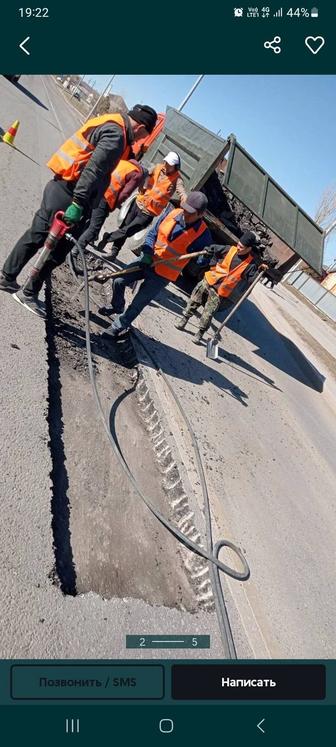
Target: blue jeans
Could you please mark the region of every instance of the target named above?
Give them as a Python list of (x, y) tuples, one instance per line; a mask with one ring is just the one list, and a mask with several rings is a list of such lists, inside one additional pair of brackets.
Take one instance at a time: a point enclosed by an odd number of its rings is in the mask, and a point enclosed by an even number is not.
[[(144, 267), (140, 270), (115, 279), (113, 285), (113, 297), (112, 304), (113, 310), (119, 315), (114, 318), (112, 328), (117, 331), (121, 331), (129, 327), (134, 320), (149, 303), (158, 296), (161, 291), (169, 282), (169, 280), (159, 275), (149, 266), (142, 266)], [(131, 286), (134, 282), (139, 280), (143, 280), (140, 287), (126, 311), (124, 311), (125, 301), (125, 290), (127, 286)], [(127, 266), (128, 270), (134, 266), (139, 266), (139, 262), (135, 262)]]

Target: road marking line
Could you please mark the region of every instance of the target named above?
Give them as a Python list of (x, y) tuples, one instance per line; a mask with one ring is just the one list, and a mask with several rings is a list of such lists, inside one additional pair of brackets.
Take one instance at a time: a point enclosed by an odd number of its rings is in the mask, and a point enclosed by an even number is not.
[(54, 78), (51, 75), (51, 78), (56, 86), (56, 90), (57, 90), (64, 100), (68, 107), (72, 109), (72, 111), (78, 115), (78, 119), (80, 120), (82, 124), (86, 121), (86, 119), (85, 115), (76, 108), (70, 101), (66, 96), (62, 89), (62, 87), (58, 85)]
[(47, 97), (53, 113), (55, 118), (62, 133), (65, 138), (66, 138), (66, 134), (62, 126), (54, 106), (51, 100), (49, 95), (48, 90), (44, 81), (43, 76), (40, 76), (44, 87), (46, 92)]

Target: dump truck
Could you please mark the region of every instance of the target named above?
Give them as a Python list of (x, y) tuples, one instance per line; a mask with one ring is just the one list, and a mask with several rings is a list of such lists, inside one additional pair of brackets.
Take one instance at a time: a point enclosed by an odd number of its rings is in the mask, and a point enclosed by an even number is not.
[[(225, 139), (215, 134), (172, 107), (167, 107), (163, 127), (144, 155), (142, 161), (147, 166), (160, 162), (170, 150), (177, 151), (181, 157), (181, 171), (187, 190), (203, 190), (207, 196), (209, 203), (205, 218), (215, 242), (226, 244), (236, 243), (243, 231), (249, 229), (255, 232), (260, 243), (277, 262), (277, 280), (281, 277), (301, 258), (320, 275), (322, 270), (324, 242), (324, 231), (240, 144), (234, 134), (229, 134)], [(198, 272), (189, 262), (188, 272)]]

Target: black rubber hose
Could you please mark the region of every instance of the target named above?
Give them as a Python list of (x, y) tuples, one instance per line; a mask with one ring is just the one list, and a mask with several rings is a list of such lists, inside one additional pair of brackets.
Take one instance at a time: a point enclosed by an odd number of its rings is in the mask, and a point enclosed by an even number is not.
[[(226, 610), (219, 575), (219, 570), (233, 578), (241, 581), (249, 579), (250, 574), (249, 567), (244, 556), (239, 548), (229, 541), (221, 540), (213, 547), (210, 507), (206, 482), (202, 463), (195, 435), (177, 397), (166, 376), (165, 380), (176, 402), (189, 430), (197, 459), (205, 505), (206, 522), (208, 542), (208, 549), (205, 550), (188, 538), (166, 519), (143, 493), (139, 487), (135, 478), (119, 450), (110, 430), (98, 393), (95, 377), (92, 356), (90, 334), (90, 306), (88, 276), (84, 253), (76, 240), (68, 235), (67, 237), (77, 246), (83, 263), (85, 299), (85, 323), (86, 345), (90, 378), (98, 411), (104, 427), (114, 452), (132, 485), (135, 491), (153, 514), (170, 533), (191, 551), (209, 561), (214, 572), (215, 597), (217, 602), (217, 615), (219, 603), (220, 609), (220, 625), (223, 641), (231, 658), (235, 658), (236, 654), (231, 629)], [(244, 570), (240, 572), (233, 569), (220, 561), (218, 557), (220, 549), (225, 546), (231, 548), (240, 559)]]
[[(237, 547), (227, 540), (219, 540), (214, 547), (213, 540), (211, 514), (209, 495), (202, 461), (196, 437), (194, 431), (182, 405), (173, 388), (168, 378), (159, 367), (155, 360), (133, 328), (132, 333), (150, 358), (157, 371), (161, 375), (173, 398), (186, 425), (190, 436), (196, 459), (201, 485), (205, 516), (208, 551), (218, 559), (220, 550), (224, 547), (228, 547), (237, 552)], [(209, 561), (209, 569), (212, 579), (213, 587), (215, 591), (216, 610), (223, 641), (225, 641), (230, 658), (237, 658), (231, 627), (225, 604), (224, 597), (219, 574), (219, 568)]]

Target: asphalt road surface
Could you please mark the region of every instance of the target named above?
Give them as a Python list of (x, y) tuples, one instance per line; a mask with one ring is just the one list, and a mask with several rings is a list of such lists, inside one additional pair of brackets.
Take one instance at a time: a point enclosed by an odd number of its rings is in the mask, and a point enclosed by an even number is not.
[(218, 362), (206, 358), (204, 345), (195, 349), (190, 336), (196, 328), (196, 319), (191, 320), (185, 332), (178, 332), (173, 325), (186, 302), (182, 294), (170, 290), (142, 314), (138, 324), (153, 354), (177, 391), (193, 424), (207, 469), (209, 485), (221, 532), (243, 547), (251, 568), (251, 580), (241, 587), (230, 583), (233, 597), (249, 632), (250, 643), (257, 656), (261, 656), (258, 632), (272, 657), (334, 657), (336, 649), (335, 634), (336, 505), (335, 500), (335, 452), (336, 400), (330, 396), (321, 373), (310, 365), (310, 352), (295, 331), (279, 312), (268, 290), (261, 285), (232, 320), (223, 336)]
[[(158, 578), (143, 578), (142, 588), (127, 596), (124, 584), (115, 598), (102, 586), (103, 572), (99, 578), (98, 561), (103, 565), (108, 554), (108, 516), (104, 516), (104, 504), (95, 515), (94, 503), (101, 484), (94, 476), (86, 442), (80, 455), (88, 458), (89, 463), (82, 466), (90, 471), (91, 505), (78, 500), (72, 511), (73, 555), (80, 564), (77, 595), (63, 594), (55, 577), (55, 522), (52, 509), (52, 465), (47, 417), (48, 413), (48, 366), (45, 324), (21, 308), (6, 294), (1, 294), (1, 334), (2, 348), (0, 360), (1, 390), (1, 492), (0, 559), (2, 574), (0, 597), (0, 657), (83, 658), (121, 658), (126, 656), (125, 634), (211, 634), (212, 643), (211, 656), (221, 656), (222, 649), (215, 613), (196, 611), (189, 596), (186, 611), (180, 603), (177, 609), (172, 605), (174, 570), (178, 568), (175, 544), (166, 577), (171, 599)], [(1, 261), (5, 258), (15, 241), (31, 223), (32, 216), (39, 205), (43, 188), (51, 174), (44, 164), (60, 143), (78, 127), (78, 116), (66, 104), (53, 80), (36, 76), (23, 76), (16, 87), (0, 76), (1, 126), (4, 131), (17, 118), (21, 122), (14, 149), (0, 142), (0, 166)], [(130, 576), (149, 562), (150, 544), (142, 561), (133, 555), (130, 541), (128, 553), (126, 544), (121, 549), (128, 563)], [(98, 535), (99, 524), (104, 530), (103, 544), (97, 540), (93, 549), (88, 542), (91, 527)], [(130, 529), (133, 520), (125, 493), (120, 502), (125, 501), (125, 519)], [(66, 447), (65, 462), (77, 457), (74, 442)], [(181, 583), (188, 594), (185, 581), (175, 575), (176, 601), (181, 595)], [(74, 386), (71, 399), (79, 402), (84, 395), (84, 388)], [(116, 555), (113, 572), (118, 576), (119, 550), (114, 538), (112, 550)], [(150, 652), (157, 657), (174, 656), (174, 651), (166, 650)], [(133, 650), (130, 656), (144, 658), (148, 652)], [(63, 408), (67, 407), (66, 396), (71, 397), (64, 389)], [(62, 511), (70, 512), (63, 496)], [(81, 540), (80, 527), (86, 527), (87, 533)], [(109, 490), (112, 480), (106, 473), (105, 479)], [(180, 650), (181, 658), (189, 655), (188, 650)], [(157, 538), (160, 527), (155, 526), (152, 532)], [(96, 438), (105, 439), (100, 428)], [(117, 490), (124, 485), (118, 476)], [(96, 415), (90, 398), (92, 419)], [(107, 512), (108, 496), (107, 490), (104, 499)], [(148, 516), (140, 520), (148, 526)], [(192, 656), (202, 657), (201, 649)], [(104, 441), (101, 452), (107, 449)]]
[[(206, 467), (216, 532), (243, 547), (251, 569), (251, 580), (244, 584), (224, 581), (232, 618), (238, 618), (254, 657), (335, 658), (336, 568), (336, 520), (334, 450), (336, 415), (335, 400), (327, 392), (322, 378), (309, 364), (309, 353), (294, 329), (272, 302), (270, 292), (261, 286), (233, 320), (223, 338), (220, 361), (206, 360), (204, 344), (198, 348), (191, 343), (192, 321), (185, 332), (178, 332), (174, 326), (185, 302), (184, 294), (171, 285), (141, 316), (138, 325), (143, 338), (175, 388), (194, 427)], [(0, 299), (2, 353), (0, 363), (2, 387), (1, 425), (2, 429), (1, 470), (3, 495), (0, 528), (0, 546), (3, 581), (1, 591), (1, 656), (125, 656), (120, 629), (126, 629), (130, 614), (149, 629), (152, 609), (141, 600), (105, 600), (92, 592), (77, 597), (63, 596), (47, 577), (54, 565), (50, 507), (50, 459), (46, 418), (47, 378), (46, 348), (43, 327), (6, 297)], [(1, 122), (3, 130), (17, 118), (21, 121), (16, 151), (0, 144), (1, 259), (5, 257), (13, 242), (29, 224), (49, 174), (44, 164), (63, 138), (74, 130), (78, 120), (61, 97), (53, 81), (27, 75), (20, 81), (26, 92), (0, 78)], [(196, 626), (204, 633), (204, 618), (158, 608), (157, 619), (161, 633), (170, 625)], [(196, 495), (199, 489), (191, 455), (182, 439), (177, 414), (171, 406), (170, 424)], [(160, 398), (166, 396), (157, 377), (152, 377)], [(130, 256), (126, 248), (119, 259), (126, 261)]]

